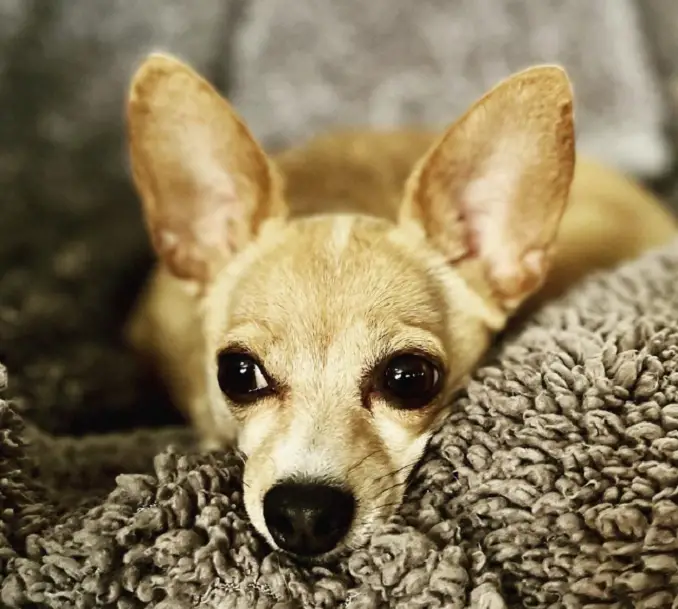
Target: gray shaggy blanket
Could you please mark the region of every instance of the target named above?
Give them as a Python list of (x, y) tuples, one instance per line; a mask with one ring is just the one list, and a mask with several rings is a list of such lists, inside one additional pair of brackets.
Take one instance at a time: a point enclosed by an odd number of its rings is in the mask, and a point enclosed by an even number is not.
[(242, 505), (241, 464), (233, 454), (199, 454), (192, 451), (190, 434), (179, 427), (95, 436), (57, 437), (26, 424), (20, 403), (0, 402), (0, 595), (3, 607), (248, 608), (344, 607), (348, 609), (467, 607), (488, 609), (566, 607), (660, 609), (678, 605), (678, 242), (610, 273), (592, 278), (562, 300), (547, 307), (500, 344), (455, 403), (455, 410), (433, 439), (398, 515), (375, 531), (369, 544), (332, 567), (306, 568), (270, 551), (251, 528)]

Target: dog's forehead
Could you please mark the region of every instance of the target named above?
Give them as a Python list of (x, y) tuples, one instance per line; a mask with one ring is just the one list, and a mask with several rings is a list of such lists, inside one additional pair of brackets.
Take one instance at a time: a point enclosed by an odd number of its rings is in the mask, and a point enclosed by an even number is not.
[(231, 327), (250, 322), (269, 327), (272, 332), (320, 332), (326, 336), (355, 325), (403, 324), (429, 328), (433, 332), (441, 323), (441, 296), (439, 286), (420, 264), (405, 253), (391, 237), (396, 227), (388, 222), (360, 216), (348, 216), (336, 218), (316, 218), (290, 223), (276, 245), (256, 258), (244, 269), (229, 296), (229, 313), (224, 322)]

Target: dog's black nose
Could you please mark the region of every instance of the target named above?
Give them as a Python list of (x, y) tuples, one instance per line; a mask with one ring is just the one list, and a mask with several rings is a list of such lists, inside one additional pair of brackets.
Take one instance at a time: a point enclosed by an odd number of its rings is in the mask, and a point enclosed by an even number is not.
[(349, 530), (354, 516), (356, 502), (352, 494), (338, 487), (317, 483), (282, 482), (276, 485), (265, 494), (263, 504), (263, 513), (267, 527), (275, 542), (281, 549), (300, 556), (316, 556), (334, 549)]

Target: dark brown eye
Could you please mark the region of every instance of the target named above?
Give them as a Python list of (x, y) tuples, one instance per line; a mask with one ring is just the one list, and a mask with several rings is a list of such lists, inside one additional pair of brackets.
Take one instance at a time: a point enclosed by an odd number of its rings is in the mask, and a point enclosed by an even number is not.
[(380, 388), (385, 397), (401, 408), (410, 409), (415, 409), (423, 407), (432, 401), (440, 390), (441, 382), (441, 376), (438, 366), (430, 360), (423, 356), (415, 354), (400, 354), (388, 361), (383, 369)]
[(271, 384), (262, 366), (250, 355), (237, 352), (223, 352), (218, 355), (217, 362), (218, 366), (217, 379), (221, 390), (228, 398), (237, 403), (249, 403), (270, 392)]

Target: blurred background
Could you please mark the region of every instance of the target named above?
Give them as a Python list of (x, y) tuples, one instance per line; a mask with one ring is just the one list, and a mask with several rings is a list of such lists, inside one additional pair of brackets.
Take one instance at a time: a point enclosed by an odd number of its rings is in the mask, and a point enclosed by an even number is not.
[(10, 396), (19, 396), (35, 421), (50, 431), (79, 433), (177, 421), (163, 400), (118, 343), (120, 325), (151, 262), (136, 197), (132, 191), (124, 139), (123, 105), (129, 78), (141, 58), (150, 51), (166, 50), (191, 63), (231, 99), (260, 140), (271, 150), (302, 139), (329, 126), (446, 125), (491, 86), (510, 73), (534, 63), (555, 62), (567, 67), (575, 87), (579, 149), (640, 177), (677, 206), (675, 158), (678, 128), (678, 3), (673, 0), (368, 0), (147, 0), (135, 3), (122, 0), (0, 0), (0, 360), (10, 370)]

